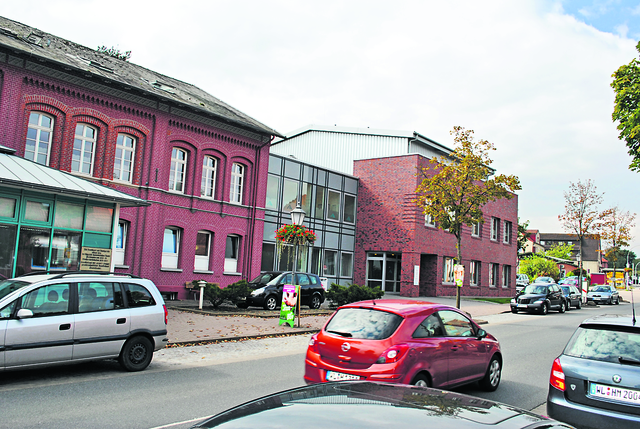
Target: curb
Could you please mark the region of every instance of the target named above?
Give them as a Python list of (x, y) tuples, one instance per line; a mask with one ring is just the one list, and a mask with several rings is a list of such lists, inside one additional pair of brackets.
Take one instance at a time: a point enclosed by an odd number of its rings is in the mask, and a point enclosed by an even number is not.
[(297, 331), (289, 333), (281, 333), (267, 334), (248, 336), (243, 336), (197, 341), (169, 342), (165, 348), (186, 347), (207, 345), (230, 342), (238, 342), (252, 340), (271, 338), (288, 337), (292, 336), (313, 334), (319, 332), (319, 330), (316, 329), (312, 330)]

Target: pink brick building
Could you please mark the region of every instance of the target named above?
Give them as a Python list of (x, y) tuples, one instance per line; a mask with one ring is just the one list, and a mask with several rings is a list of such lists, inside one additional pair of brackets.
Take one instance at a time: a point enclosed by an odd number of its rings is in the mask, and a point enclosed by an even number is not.
[[(0, 118), (0, 144), (16, 150), (16, 155), (87, 179), (150, 202), (150, 207), (122, 209), (115, 217), (113, 238), (107, 246), (113, 251), (113, 270), (151, 278), (167, 296), (181, 298), (189, 296), (184, 282), (201, 279), (224, 286), (259, 273), (270, 143), (277, 132), (196, 87), (4, 18), (0, 18)], [(40, 195), (44, 198), (60, 199), (60, 195)], [(14, 221), (19, 229), (24, 227), (19, 219)]]

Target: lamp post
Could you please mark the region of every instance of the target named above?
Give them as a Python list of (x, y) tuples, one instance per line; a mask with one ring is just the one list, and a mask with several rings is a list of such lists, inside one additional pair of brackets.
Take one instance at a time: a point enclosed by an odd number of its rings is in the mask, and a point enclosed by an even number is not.
[[(297, 226), (302, 225), (306, 214), (302, 208), (301, 209), (300, 201), (297, 201), (297, 205), (295, 209), (290, 212), (292, 224)], [(298, 251), (298, 245), (297, 240), (294, 247), (294, 261), (292, 273), (292, 282), (295, 290), (296, 284), (296, 274)], [(298, 327), (300, 327), (300, 300), (301, 290), (298, 290), (297, 303), (298, 323)]]

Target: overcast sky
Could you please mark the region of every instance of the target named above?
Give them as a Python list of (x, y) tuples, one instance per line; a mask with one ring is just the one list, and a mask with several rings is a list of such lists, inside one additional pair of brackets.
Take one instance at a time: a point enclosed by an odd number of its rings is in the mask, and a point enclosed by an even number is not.
[[(519, 217), (541, 232), (564, 232), (556, 216), (564, 211), (564, 193), (574, 181), (592, 179), (604, 197), (603, 209), (614, 205), (640, 214), (640, 174), (628, 171), (630, 158), (611, 118), (614, 94), (610, 86), (614, 70), (638, 56), (635, 46), (640, 38), (640, 0), (586, 0), (380, 1), (172, 0), (139, 1), (31, 0), (0, 3), (0, 15), (92, 48), (104, 45), (132, 52), (131, 62), (197, 86), (284, 134), (310, 124), (416, 131), (452, 148), (453, 144), (449, 131), (456, 125), (475, 130), (475, 137), (495, 143), (494, 166), (500, 173), (519, 175), (523, 189), (519, 193)], [(631, 248), (640, 255), (640, 227), (636, 227)]]

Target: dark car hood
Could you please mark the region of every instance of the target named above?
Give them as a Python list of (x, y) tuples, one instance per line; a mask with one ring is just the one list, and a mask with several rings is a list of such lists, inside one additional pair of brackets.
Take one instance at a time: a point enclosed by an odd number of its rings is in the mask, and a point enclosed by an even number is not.
[(517, 299), (522, 299), (520, 298), (535, 300), (541, 298), (546, 298), (547, 294), (521, 294), (517, 296)]
[(400, 426), (407, 427), (477, 428), (490, 426), (496, 428), (522, 428), (526, 427), (563, 428), (570, 427), (517, 408), (462, 394), (412, 386), (365, 382), (341, 382), (317, 384), (290, 390), (258, 399), (219, 414), (195, 426), (203, 428), (217, 427), (228, 428), (293, 428), (298, 427), (307, 429), (343, 427), (348, 428), (396, 427)]

